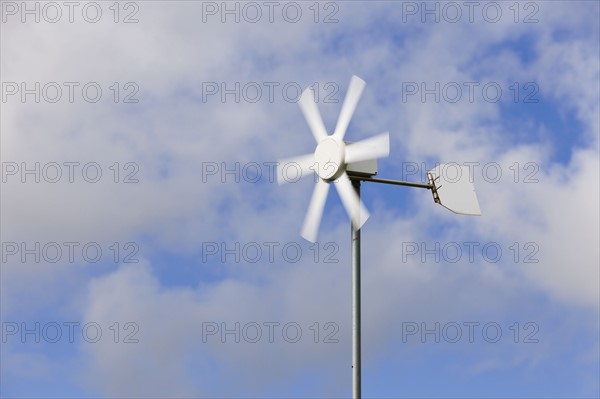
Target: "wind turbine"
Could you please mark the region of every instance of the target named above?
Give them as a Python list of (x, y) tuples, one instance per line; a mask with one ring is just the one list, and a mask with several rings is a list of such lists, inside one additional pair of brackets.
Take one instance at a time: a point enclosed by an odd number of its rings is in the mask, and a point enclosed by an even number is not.
[[(360, 245), (360, 229), (370, 215), (360, 199), (360, 181), (366, 181), (430, 189), (435, 202), (458, 214), (473, 215), (481, 215), (480, 209), (468, 167), (455, 164), (442, 164), (427, 173), (428, 183), (407, 182), (387, 179), (373, 178), (377, 173), (377, 158), (389, 156), (389, 134), (386, 132), (355, 143), (350, 143), (342, 141), (366, 83), (357, 76), (352, 76), (347, 94), (342, 106), (334, 132), (328, 135), (310, 87), (304, 90), (299, 100), (299, 104), (317, 144), (313, 153), (283, 160), (278, 163), (278, 183), (283, 184), (290, 181), (287, 175), (288, 166), (293, 165), (296, 173), (303, 177), (316, 173), (318, 177), (300, 235), (312, 243), (316, 240), (330, 185), (334, 184), (351, 222), (352, 253), (352, 384), (353, 398), (361, 398), (361, 374)], [(456, 168), (455, 176), (450, 177), (447, 172), (450, 167)]]
[(328, 135), (315, 101), (313, 92), (310, 86), (302, 93), (299, 104), (317, 143), (315, 152), (279, 162), (278, 181), (281, 184), (289, 181), (286, 175), (287, 165), (294, 164), (298, 166), (302, 177), (308, 176), (314, 171), (318, 176), (304, 223), (301, 234), (308, 241), (315, 243), (330, 184), (334, 183), (348, 215), (356, 228), (360, 228), (368, 218), (369, 214), (352, 186), (347, 170), (348, 164), (375, 159), (389, 154), (389, 136), (387, 132), (356, 143), (347, 143), (343, 141), (349, 123), (365, 86), (365, 82), (360, 78), (353, 76), (339, 116), (335, 130), (332, 134)]

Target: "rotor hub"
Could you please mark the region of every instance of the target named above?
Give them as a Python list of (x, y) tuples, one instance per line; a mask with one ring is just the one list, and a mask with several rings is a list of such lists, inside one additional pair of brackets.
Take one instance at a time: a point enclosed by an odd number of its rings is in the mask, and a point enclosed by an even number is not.
[(345, 144), (340, 140), (330, 136), (328, 136), (318, 144), (314, 154), (315, 167), (315, 171), (320, 178), (326, 181), (332, 181), (339, 177), (345, 171)]

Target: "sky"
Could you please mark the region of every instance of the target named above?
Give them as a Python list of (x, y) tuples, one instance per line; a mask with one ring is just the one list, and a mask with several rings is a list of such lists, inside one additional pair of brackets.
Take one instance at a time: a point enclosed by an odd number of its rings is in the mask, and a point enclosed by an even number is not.
[(469, 166), (483, 214), (477, 217), (457, 215), (434, 203), (429, 190), (363, 182), (362, 198), (371, 215), (362, 231), (362, 385), (364, 398), (591, 398), (600, 396), (600, 310), (599, 267), (600, 5), (595, 1), (414, 2), (410, 1), (236, 2), (164, 1), (2, 2), (0, 38), (1, 234), (1, 311), (0, 396), (8, 398), (248, 398), (351, 397), (351, 316), (350, 223), (335, 189), (330, 191), (316, 244), (299, 236), (314, 184), (312, 176), (281, 186), (275, 180), (276, 161), (314, 151), (315, 143), (297, 102), (303, 89), (311, 86), (328, 132), (332, 133), (352, 74), (364, 79), (366, 86), (345, 138), (354, 141), (389, 131), (391, 156), (378, 160), (378, 177), (419, 182), (440, 162)]

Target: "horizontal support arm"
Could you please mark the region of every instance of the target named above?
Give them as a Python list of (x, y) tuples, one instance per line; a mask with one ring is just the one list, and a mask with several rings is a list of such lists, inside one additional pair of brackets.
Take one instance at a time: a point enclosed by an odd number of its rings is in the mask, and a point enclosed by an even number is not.
[(352, 180), (357, 180), (371, 182), (387, 184), (406, 186), (413, 187), (428, 189), (432, 190), (433, 185), (425, 183), (421, 183), (401, 181), (388, 179), (384, 179), (365, 176), (351, 175), (349, 173), (349, 178)]

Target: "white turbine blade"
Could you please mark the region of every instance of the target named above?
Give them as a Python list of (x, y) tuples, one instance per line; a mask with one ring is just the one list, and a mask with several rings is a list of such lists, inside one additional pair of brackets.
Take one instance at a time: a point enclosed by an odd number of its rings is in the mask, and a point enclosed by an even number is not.
[(353, 75), (350, 82), (349, 88), (342, 106), (335, 130), (333, 135), (338, 139), (343, 140), (346, 131), (366, 83), (358, 77)]
[(310, 203), (304, 222), (302, 229), (301, 236), (307, 240), (314, 243), (316, 241), (321, 220), (329, 188), (329, 184), (320, 179), (317, 180)]
[(346, 172), (344, 172), (334, 183), (344, 206), (355, 228), (360, 229), (369, 217), (369, 214), (356, 192)]
[(480, 216), (481, 212), (469, 167), (464, 165), (454, 164), (442, 164), (433, 169), (428, 172), (429, 177), (435, 186), (434, 196), (434, 200), (446, 208), (457, 214)]
[(315, 103), (314, 96), (312, 89), (309, 86), (302, 94), (298, 103), (301, 109), (317, 143), (319, 143), (323, 138), (327, 137), (327, 132), (323, 123), (317, 104)]
[(351, 143), (346, 146), (345, 159), (347, 163), (359, 162), (389, 156), (389, 136), (388, 132), (386, 132), (355, 143)]
[(304, 155), (279, 161), (277, 167), (277, 181), (279, 185), (290, 182), (294, 182), (313, 173), (314, 157), (314, 153)]

